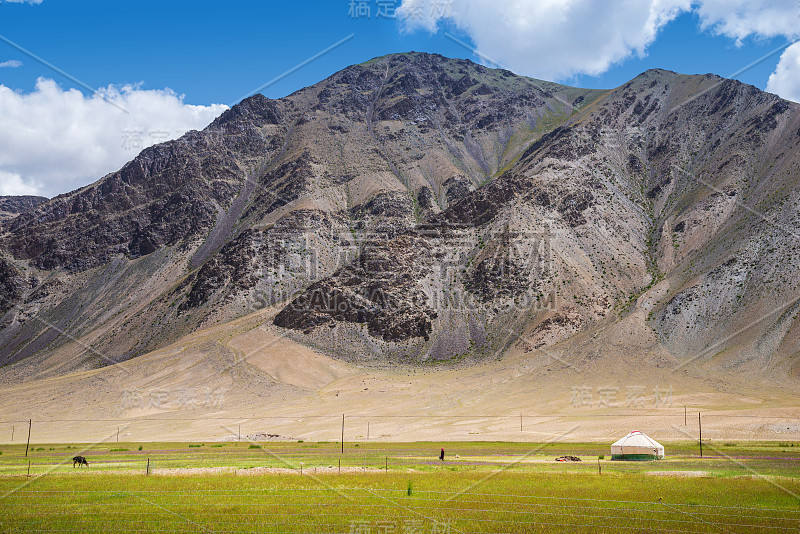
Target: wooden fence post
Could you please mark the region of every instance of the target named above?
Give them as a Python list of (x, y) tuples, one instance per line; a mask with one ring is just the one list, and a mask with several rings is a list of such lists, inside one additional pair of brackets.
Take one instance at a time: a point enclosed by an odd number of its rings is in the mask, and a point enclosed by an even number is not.
[(30, 419), (29, 422), (29, 429), (27, 442), (26, 447), (26, 451), (25, 455), (26, 457), (28, 456), (28, 452), (30, 440), (31, 431), (32, 423), (32, 419)]
[(702, 446), (702, 432), (701, 415), (699, 411), (698, 413), (699, 434), (700, 448), (700, 455), (701, 459), (703, 457)]

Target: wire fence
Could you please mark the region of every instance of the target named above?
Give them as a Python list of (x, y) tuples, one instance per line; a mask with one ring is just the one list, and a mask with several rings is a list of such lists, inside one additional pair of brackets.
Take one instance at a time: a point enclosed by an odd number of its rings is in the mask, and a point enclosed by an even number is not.
[[(216, 442), (144, 445), (108, 440), (88, 446), (92, 473), (74, 469), (69, 458), (82, 450), (80, 445), (49, 447), (38, 444), (28, 448), (17, 440), (0, 455), (0, 532), (254, 532), (387, 534), (541, 532), (729, 532), (800, 532), (800, 499), (790, 507), (774, 505), (774, 500), (764, 500), (765, 505), (727, 506), (719, 495), (708, 501), (687, 491), (687, 498), (607, 499), (591, 496), (616, 495), (613, 483), (630, 484), (633, 479), (619, 476), (639, 472), (639, 466), (617, 464), (601, 487), (583, 488), (576, 484), (573, 494), (547, 492), (552, 480), (542, 476), (556, 472), (569, 476), (594, 474), (599, 466), (592, 461), (561, 466), (552, 461), (556, 453), (608, 454), (607, 444), (473, 442), (448, 445), (447, 461), (438, 460), (438, 444), (420, 443), (347, 442), (344, 454), (338, 441), (310, 443), (253, 441), (245, 434), (232, 443)], [(718, 461), (731, 464), (726, 469), (752, 475), (751, 465), (788, 468), (796, 475), (800, 466), (800, 442), (795, 455), (788, 441), (784, 451), (754, 454), (747, 448), (726, 450), (741, 451), (749, 466), (736, 466), (727, 453), (717, 455)], [(476, 483), (438, 490), (428, 486), (451, 466), (474, 476), (487, 474)], [(280, 472), (299, 476), (279, 477), (229, 477), (153, 477), (129, 475), (193, 473), (206, 474), (267, 474)], [(513, 485), (495, 483), (490, 474), (507, 471), (518, 477)], [(522, 426), (549, 415), (500, 416)], [(344, 419), (348, 424), (391, 417), (360, 414)], [(23, 436), (41, 422), (25, 420), (16, 430)], [(342, 415), (314, 417), (334, 419), (339, 435)], [(59, 477), (63, 472), (86, 473), (84, 477)], [(684, 438), (686, 452), (694, 454), (692, 440)], [(790, 418), (774, 418), (781, 425), (797, 424)], [(52, 425), (76, 421), (69, 419), (41, 421)], [(688, 479), (676, 479), (676, 486), (689, 486)], [(534, 470), (526, 467), (528, 461), (539, 462)], [(448, 416), (402, 416), (441, 419)], [(364, 484), (352, 484), (361, 473)], [(94, 422), (120, 423), (112, 418)], [(681, 458), (685, 468), (693, 459)], [(308, 484), (317, 487), (281, 487)], [(474, 419), (490, 416), (459, 416)], [(794, 480), (785, 483), (798, 488)]]
[[(375, 413), (329, 414), (234, 415), (230, 416), (202, 415), (183, 417), (167, 412), (138, 417), (78, 418), (9, 418), (0, 420), (0, 444), (24, 443), (30, 428), (32, 442), (53, 443), (106, 441), (179, 441), (195, 440), (218, 441), (264, 440), (270, 436), (289, 441), (300, 439), (338, 441), (343, 430), (345, 440), (423, 441), (428, 440), (457, 441), (474, 440), (534, 441), (568, 432), (570, 440), (598, 441), (625, 434), (634, 429), (656, 434), (659, 440), (680, 441), (699, 439), (701, 421), (697, 410), (637, 410), (597, 413), (577, 410), (554, 413), (480, 414), (395, 414)], [(703, 439), (729, 440), (800, 441), (800, 418), (792, 415), (770, 415), (710, 411), (702, 413)]]

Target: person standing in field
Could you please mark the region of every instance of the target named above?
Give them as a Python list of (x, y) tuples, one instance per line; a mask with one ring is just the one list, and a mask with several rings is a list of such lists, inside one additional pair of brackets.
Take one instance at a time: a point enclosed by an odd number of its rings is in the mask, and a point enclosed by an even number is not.
[(445, 453), (444, 449), (442, 447), (440, 454), (439, 459), (440, 457), (440, 461), (444, 461)]

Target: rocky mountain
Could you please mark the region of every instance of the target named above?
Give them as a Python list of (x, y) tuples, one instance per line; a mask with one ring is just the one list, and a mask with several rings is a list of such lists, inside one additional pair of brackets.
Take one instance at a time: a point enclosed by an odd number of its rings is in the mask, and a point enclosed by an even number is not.
[(37, 206), (48, 200), (46, 197), (34, 196), (0, 196), (0, 221), (2, 221), (16, 217), (16, 216)]
[(712, 75), (691, 76), (654, 69), (611, 91), (567, 87), (436, 55), (411, 53), (386, 56), (347, 68), (313, 86), (274, 101), (257, 94), (229, 110), (202, 131), (145, 150), (123, 168), (82, 189), (54, 198), (0, 223), (0, 359), (9, 378), (27, 367), (49, 376), (125, 360), (164, 345), (203, 326), (227, 322), (258, 309), (275, 308), (273, 321), (287, 336), (353, 361), (467, 364), (513, 351), (531, 354), (562, 347), (578, 361), (596, 361), (609, 346), (632, 355), (653, 352), (677, 365), (708, 360), (721, 369), (756, 369), (771, 376), (796, 376), (800, 369), (797, 356), (798, 242), (796, 233), (800, 183), (800, 106), (746, 85)]

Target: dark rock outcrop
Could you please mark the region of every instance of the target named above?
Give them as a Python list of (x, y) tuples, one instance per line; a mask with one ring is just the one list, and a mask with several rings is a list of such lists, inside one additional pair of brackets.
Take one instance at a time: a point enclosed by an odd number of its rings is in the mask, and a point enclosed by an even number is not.
[(46, 197), (36, 196), (0, 196), (0, 223), (35, 208), (48, 200)]
[(391, 241), (367, 244), (357, 263), (341, 269), (328, 278), (312, 284), (277, 315), (274, 320), (275, 324), (282, 327), (308, 331), (315, 327), (337, 321), (366, 324), (371, 335), (390, 341), (402, 341), (415, 337), (427, 338), (432, 330), (432, 319), (436, 317), (436, 312), (428, 305), (426, 296), (415, 283), (429, 266), (426, 256), (419, 251), (429, 245), (421, 238), (406, 234)]

